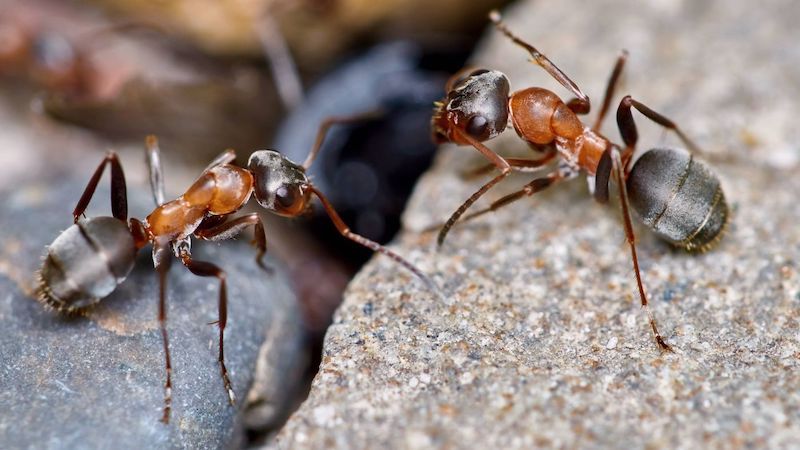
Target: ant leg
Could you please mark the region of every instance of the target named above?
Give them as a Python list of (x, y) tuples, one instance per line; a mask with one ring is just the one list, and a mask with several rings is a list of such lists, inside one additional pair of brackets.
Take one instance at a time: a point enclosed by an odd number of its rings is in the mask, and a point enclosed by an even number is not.
[(456, 127), (453, 130), (456, 135), (463, 139), (477, 150), (485, 157), (489, 160), (492, 165), (499, 169), (504, 173), (510, 173), (511, 169), (511, 166), (507, 160), (485, 145), (467, 133)]
[(450, 216), (441, 230), (437, 238), (437, 247), (441, 247), (448, 232), (468, 208), (493, 187), (510, 174), (511, 170), (511, 166), (508, 161), (480, 142), (458, 128), (453, 130), (461, 137), (489, 159), (497, 168), (501, 169), (501, 173), (490, 180), (475, 192), (454, 212)]
[[(523, 172), (534, 172), (551, 161), (557, 154), (554, 147), (549, 147), (546, 151), (545, 155), (538, 159), (505, 158), (514, 171)], [(464, 174), (465, 179), (487, 174), (497, 167), (493, 164), (488, 164), (469, 171)]]
[(328, 117), (321, 123), (318, 129), (314, 144), (306, 159), (302, 165), (307, 171), (316, 158), (321, 148), (325, 138), (329, 130), (333, 125), (344, 124), (349, 124), (379, 118), (385, 115), (385, 111), (381, 109), (379, 109), (351, 115)]
[(612, 156), (614, 173), (617, 180), (626, 239), (630, 247), (632, 260), (642, 307), (645, 311), (648, 317), (651, 328), (657, 343), (662, 350), (673, 352), (672, 348), (664, 341), (657, 328), (654, 317), (648, 305), (647, 297), (644, 289), (638, 261), (635, 243), (635, 237), (629, 210), (629, 203), (625, 180), (624, 167), (620, 154), (616, 149), (613, 149)]
[(701, 154), (703, 153), (682, 131), (673, 121), (649, 108), (628, 95), (623, 98), (620, 103), (617, 112), (617, 121), (619, 129), (626, 147), (622, 155), (622, 159), (626, 167), (632, 156), (638, 137), (638, 132), (631, 111), (631, 107), (635, 108), (646, 117), (671, 131), (675, 132), (684, 144), (694, 153)]
[(612, 72), (608, 81), (601, 108), (592, 129), (596, 131), (600, 130), (606, 114), (609, 108), (620, 76), (628, 57), (628, 51), (623, 49), (617, 60)]
[(254, 226), (254, 238), (251, 243), (257, 248), (256, 262), (264, 271), (271, 271), (262, 260), (267, 250), (267, 244), (265, 234), (265, 228), (262, 220), (257, 213), (252, 213), (224, 223), (217, 224), (195, 231), (194, 235), (201, 239), (211, 241), (219, 241), (233, 238), (243, 231), (247, 226)]
[(571, 178), (571, 174), (566, 175), (559, 171), (555, 171), (543, 177), (537, 178), (524, 185), (522, 189), (502, 197), (494, 202), (488, 207), (474, 212), (464, 216), (462, 222), (468, 221), (483, 215), (487, 213), (495, 211), (526, 196), (531, 196), (536, 193), (540, 192), (560, 181)]
[(219, 345), (218, 360), (221, 370), (221, 374), (229, 399), (231, 405), (235, 404), (236, 399), (224, 360), (224, 331), (227, 321), (227, 300), (226, 275), (224, 271), (217, 266), (211, 263), (202, 261), (196, 261), (192, 259), (190, 251), (187, 247), (180, 248), (180, 258), (182, 263), (194, 274), (203, 277), (214, 276), (220, 281), (220, 290), (218, 306), (219, 318), (216, 323), (219, 330)]
[(197, 227), (194, 233), (197, 237), (197, 231), (202, 230), (209, 229), (217, 226), (225, 222), (231, 215), (226, 214), (221, 215), (209, 215), (205, 217)]
[(171, 408), (171, 392), (172, 388), (171, 377), (171, 362), (168, 337), (166, 326), (167, 315), (166, 304), (166, 296), (167, 274), (171, 264), (171, 253), (168, 245), (161, 243), (156, 243), (153, 247), (153, 258), (155, 268), (159, 276), (159, 296), (158, 319), (161, 332), (165, 359), (166, 376), (163, 414), (161, 420), (164, 423), (169, 423)]
[(437, 285), (426, 275), (414, 265), (396, 253), (381, 245), (365, 237), (351, 231), (335, 210), (327, 198), (318, 190), (313, 185), (309, 185), (309, 188), (313, 194), (317, 196), (334, 225), (337, 229), (344, 237), (357, 243), (375, 252), (380, 253), (388, 257), (404, 267), (420, 279), (432, 291), (437, 294), (440, 298), (443, 296)]
[[(487, 213), (495, 211), (526, 196), (531, 196), (536, 193), (540, 192), (551, 186), (557, 182), (573, 178), (578, 172), (566, 172), (559, 170), (550, 173), (543, 177), (537, 178), (525, 185), (519, 190), (500, 198), (494, 202), (488, 207), (466, 215), (462, 218), (462, 222), (468, 221), (483, 215)], [(433, 231), (440, 228), (443, 225), (439, 224), (427, 228), (423, 230), (424, 232)]]
[(126, 184), (123, 169), (116, 153), (110, 150), (96, 169), (89, 181), (73, 212), (73, 219), (76, 224), (79, 217), (83, 215), (89, 203), (93, 196), (97, 186), (107, 164), (111, 164), (111, 207), (113, 217), (123, 221), (127, 221), (127, 201)]
[(496, 9), (490, 12), (489, 17), (497, 29), (509, 38), (513, 42), (529, 52), (534, 62), (539, 65), (558, 82), (578, 98), (570, 100), (569, 107), (577, 114), (587, 114), (590, 110), (590, 100), (573, 81), (543, 54), (530, 44), (513, 34), (503, 22), (500, 14)]
[(490, 180), (486, 183), (478, 190), (471, 195), (457, 210), (452, 213), (441, 229), (437, 237), (437, 247), (441, 247), (449, 231), (469, 207), (473, 204), (483, 195), (507, 176), (510, 172), (503, 172)]
[(163, 174), (157, 137), (154, 135), (148, 135), (145, 140), (146, 159), (149, 171), (150, 183), (155, 206), (161, 206), (165, 201)]
[(595, 175), (595, 186), (593, 196), (598, 203), (604, 204), (608, 202), (609, 196), (609, 181), (612, 171), (613, 164), (611, 155), (612, 149), (617, 148), (615, 144), (612, 144), (605, 149), (598, 163)]

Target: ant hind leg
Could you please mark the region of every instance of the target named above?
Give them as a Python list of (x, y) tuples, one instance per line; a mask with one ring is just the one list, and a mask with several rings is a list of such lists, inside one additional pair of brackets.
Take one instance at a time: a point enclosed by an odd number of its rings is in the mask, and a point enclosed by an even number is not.
[(123, 169), (116, 153), (110, 150), (98, 166), (89, 181), (73, 212), (73, 217), (75, 224), (84, 213), (93, 196), (100, 179), (107, 165), (111, 165), (111, 207), (113, 217), (123, 221), (127, 221), (127, 200), (126, 183)]
[(649, 323), (659, 348), (665, 351), (673, 352), (672, 348), (663, 339), (657, 328), (655, 319), (649, 307), (647, 296), (645, 292), (640, 271), (635, 242), (635, 238), (629, 209), (629, 203), (624, 173), (624, 167), (621, 156), (617, 150), (613, 149), (611, 153), (613, 164), (614, 175), (617, 180), (623, 222), (626, 239), (630, 247), (631, 257), (642, 307), (645, 311), (648, 317)]
[(675, 132), (680, 139), (688, 148), (692, 153), (699, 154), (703, 154), (699, 147), (685, 135), (681, 129), (670, 119), (655, 111), (628, 95), (621, 100), (617, 110), (617, 121), (619, 129), (626, 147), (621, 157), (626, 167), (632, 158), (635, 146), (638, 140), (638, 132), (632, 115), (631, 108), (634, 108), (649, 119), (671, 131)]

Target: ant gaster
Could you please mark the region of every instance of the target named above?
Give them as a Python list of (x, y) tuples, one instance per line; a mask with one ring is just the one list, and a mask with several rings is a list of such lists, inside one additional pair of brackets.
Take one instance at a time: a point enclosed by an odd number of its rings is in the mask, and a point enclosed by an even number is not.
[[(263, 268), (262, 257), (267, 249), (263, 222), (256, 212), (236, 218), (229, 218), (246, 203), (252, 194), (263, 208), (278, 215), (289, 217), (299, 216), (309, 208), (312, 195), (317, 197), (339, 232), (345, 237), (376, 252), (386, 255), (413, 273), (436, 293), (440, 292), (434, 283), (416, 267), (394, 252), (350, 230), (327, 199), (308, 179), (305, 172), (315, 158), (327, 129), (331, 124), (349, 120), (349, 118), (327, 120), (319, 130), (317, 142), (303, 165), (297, 165), (276, 151), (260, 150), (251, 154), (247, 169), (230, 164), (235, 158), (234, 150), (227, 150), (217, 157), (183, 195), (173, 201), (165, 202), (159, 149), (155, 137), (149, 136), (146, 141), (151, 186), (156, 207), (144, 220), (128, 219), (125, 177), (118, 156), (110, 151), (94, 172), (73, 213), (74, 225), (62, 232), (48, 248), (46, 257), (39, 274), (39, 297), (42, 302), (60, 311), (69, 313), (85, 309), (112, 293), (132, 270), (138, 250), (151, 242), (154, 266), (159, 276), (160, 287), (158, 319), (162, 336), (166, 371), (164, 407), (162, 421), (168, 423), (171, 409), (171, 365), (166, 324), (166, 277), (173, 253), (194, 275), (219, 279), (218, 358), (222, 377), (231, 405), (236, 400), (224, 361), (224, 331), (227, 320), (226, 273), (214, 263), (194, 260), (191, 253), (191, 238), (214, 241), (233, 238), (250, 225), (255, 227), (256, 262)], [(111, 204), (113, 217), (103, 216), (81, 220), (107, 164), (111, 166)]]
[[(625, 96), (618, 106), (616, 119), (625, 146), (614, 144), (599, 132), (627, 56), (624, 51), (618, 59), (609, 80), (600, 112), (593, 126), (584, 125), (578, 117), (590, 112), (590, 100), (572, 80), (539, 51), (513, 34), (505, 25), (496, 10), (489, 15), (496, 28), (516, 44), (528, 51), (533, 60), (576, 97), (565, 104), (555, 93), (543, 88), (531, 87), (509, 94), (509, 80), (500, 71), (481, 69), (456, 75), (448, 82), (446, 98), (437, 105), (432, 121), (433, 138), (439, 143), (450, 142), (461, 145), (471, 145), (484, 155), (500, 172), (465, 201), (450, 217), (440, 231), (437, 242), (440, 247), (449, 230), (475, 201), (509, 174), (513, 168), (523, 171), (535, 170), (560, 156), (558, 167), (546, 175), (535, 179), (518, 191), (501, 198), (487, 208), (465, 216), (464, 220), (474, 218), (584, 172), (589, 176), (590, 187), (596, 200), (602, 204), (608, 201), (611, 174), (617, 182), (626, 238), (629, 245), (640, 298), (656, 340), (661, 349), (672, 351), (657, 329), (642, 282), (629, 210), (629, 203), (639, 213), (644, 223), (667, 241), (688, 251), (706, 250), (720, 239), (728, 219), (728, 209), (718, 179), (704, 164), (693, 158), (700, 151), (672, 121), (629, 96)], [(676, 134), (691, 152), (668, 148), (649, 149), (630, 167), (639, 135), (630, 108), (634, 108), (646, 117)], [(509, 119), (518, 135), (535, 150), (542, 152), (543, 156), (535, 160), (503, 158), (482, 143), (505, 131)]]

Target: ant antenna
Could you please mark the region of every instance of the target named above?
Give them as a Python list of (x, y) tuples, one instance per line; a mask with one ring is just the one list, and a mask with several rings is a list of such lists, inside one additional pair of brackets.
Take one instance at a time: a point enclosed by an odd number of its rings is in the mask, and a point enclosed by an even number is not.
[(497, 10), (492, 10), (489, 15), (489, 19), (493, 22), (496, 28), (505, 35), (513, 42), (529, 52), (534, 62), (538, 64), (562, 85), (577, 97), (577, 101), (581, 106), (581, 112), (589, 112), (589, 99), (574, 82), (543, 54), (534, 47), (517, 36), (505, 25), (500, 14)]
[(418, 278), (433, 292), (438, 296), (440, 300), (444, 300), (445, 297), (440, 288), (426, 275), (421, 270), (398, 254), (376, 242), (351, 231), (335, 210), (332, 205), (324, 195), (317, 189), (313, 185), (309, 185), (309, 189), (320, 201), (329, 217), (340, 233), (345, 237), (375, 252), (380, 253), (390, 258), (410, 271)]

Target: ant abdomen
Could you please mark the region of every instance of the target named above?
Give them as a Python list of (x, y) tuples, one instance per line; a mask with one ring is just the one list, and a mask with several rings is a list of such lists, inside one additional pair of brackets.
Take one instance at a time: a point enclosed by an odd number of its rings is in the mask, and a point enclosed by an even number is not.
[(626, 184), (631, 203), (645, 224), (667, 241), (688, 251), (705, 251), (716, 243), (721, 236), (728, 219), (728, 208), (718, 178), (705, 164), (693, 158), (692, 154), (684, 150), (668, 148), (655, 148), (644, 153), (636, 162), (630, 172)]
[(124, 222), (115, 218), (102, 216), (78, 222), (61, 233), (48, 248), (44, 262), (39, 274), (38, 293), (41, 301), (58, 310), (66, 312), (74, 312), (92, 305), (110, 294), (127, 276), (133, 267), (137, 250), (133, 236)]

